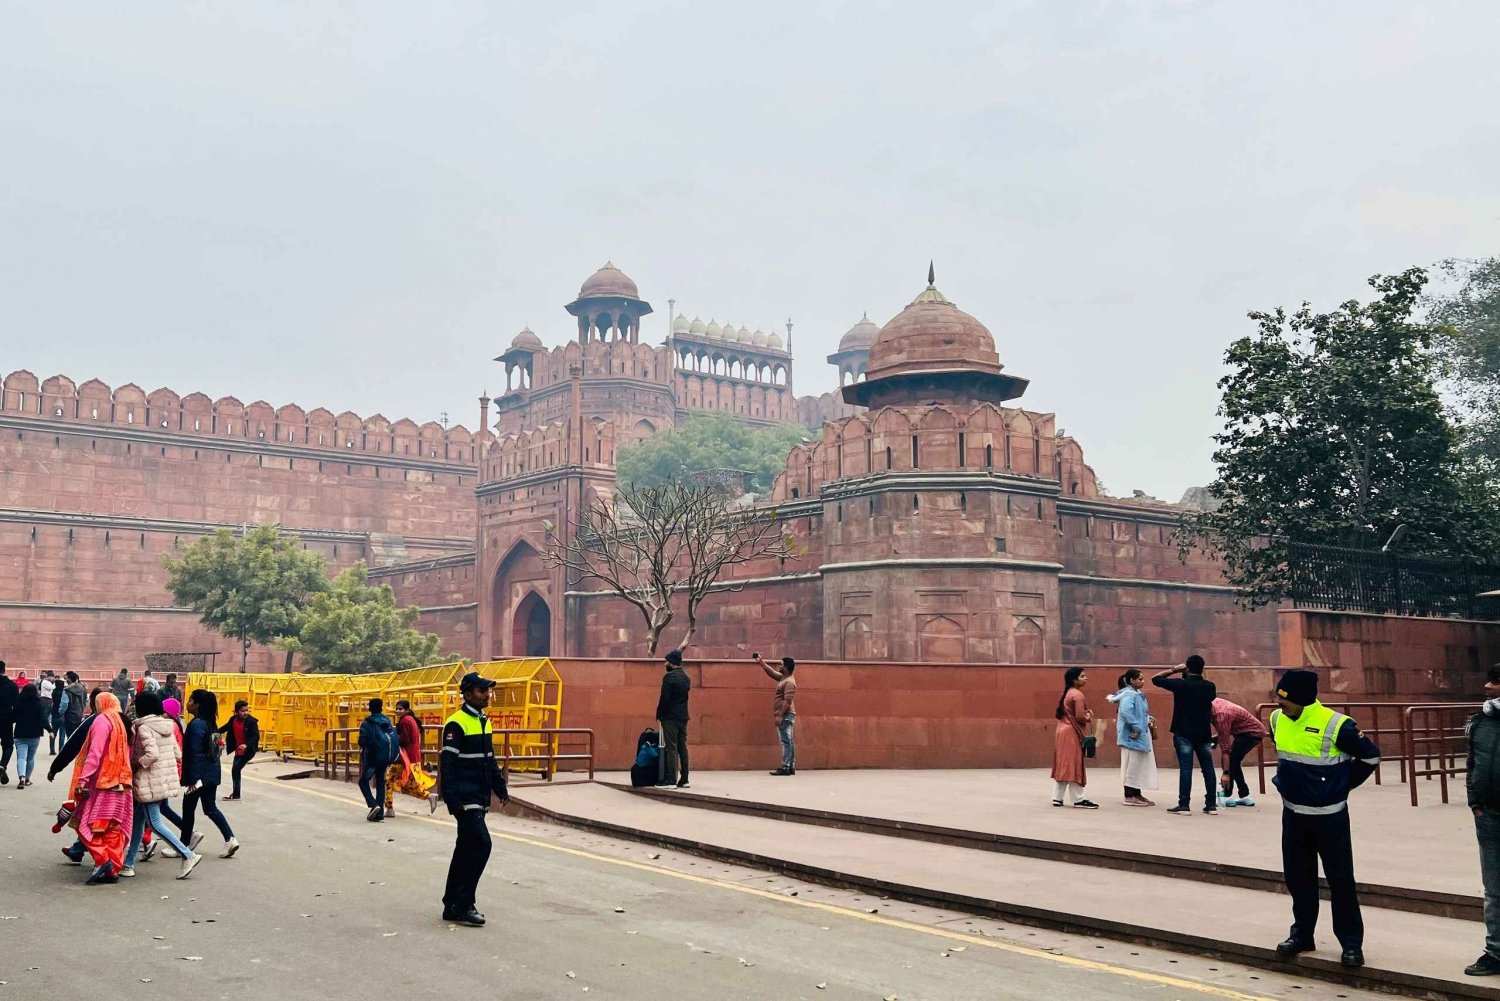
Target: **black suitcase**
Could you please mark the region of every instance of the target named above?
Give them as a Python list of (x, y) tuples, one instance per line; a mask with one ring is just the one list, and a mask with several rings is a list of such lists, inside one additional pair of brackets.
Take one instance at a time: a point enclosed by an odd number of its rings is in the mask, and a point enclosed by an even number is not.
[[(631, 785), (636, 788), (654, 786), (659, 783), (661, 772), (661, 747), (660, 736), (657, 730), (648, 727), (638, 738), (636, 759), (631, 768)], [(646, 753), (649, 747), (654, 753)]]

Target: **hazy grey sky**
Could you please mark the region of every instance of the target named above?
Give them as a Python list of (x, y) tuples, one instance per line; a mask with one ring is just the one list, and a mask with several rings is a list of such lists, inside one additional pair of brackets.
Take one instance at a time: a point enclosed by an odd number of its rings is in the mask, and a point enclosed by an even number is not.
[(832, 389), (837, 375), (822, 359), (864, 310), (883, 324), (921, 289), (930, 257), (944, 293), (991, 328), (1007, 370), (1033, 380), (1023, 404), (1056, 413), (1113, 492), (1140, 488), (1169, 499), (1208, 479), (1220, 356), (1251, 308), (1359, 296), (1370, 273), (1500, 251), (1500, 140), (1493, 119), (1500, 6), (1490, 2), (861, 3), (439, 5), (435, 4), (9, 5), (0, 17), (0, 369), (92, 378), (426, 421), (444, 411), (473, 428), (480, 390), (503, 385), (494, 357), (525, 323), (554, 345), (572, 329), (561, 307), (607, 257), (635, 278), (656, 309), (642, 333), (661, 340), (670, 296), (684, 312), (758, 328), (794, 319), (798, 393)]

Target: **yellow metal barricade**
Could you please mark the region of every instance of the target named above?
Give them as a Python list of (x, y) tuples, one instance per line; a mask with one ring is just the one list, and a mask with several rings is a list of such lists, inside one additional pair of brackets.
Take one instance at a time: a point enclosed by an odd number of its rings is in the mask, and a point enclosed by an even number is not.
[[(393, 713), (396, 701), (407, 699), (421, 724), (440, 727), (460, 703), (459, 681), (470, 669), (496, 681), (488, 714), (494, 730), (543, 730), (561, 726), (562, 678), (547, 657), (473, 663), (454, 662), (406, 670), (365, 674), (275, 674), (191, 673), (186, 692), (199, 687), (213, 692), (218, 700), (220, 723), (227, 721), (236, 700), (245, 699), (261, 725), (261, 749), (286, 757), (318, 761), (324, 753), (325, 735), (328, 730), (357, 727), (366, 715), (369, 699), (381, 698), (387, 715)], [(546, 736), (529, 733), (515, 735), (510, 742), (512, 754), (520, 758), (544, 757)], [(512, 769), (542, 771), (542, 764), (512, 760)]]

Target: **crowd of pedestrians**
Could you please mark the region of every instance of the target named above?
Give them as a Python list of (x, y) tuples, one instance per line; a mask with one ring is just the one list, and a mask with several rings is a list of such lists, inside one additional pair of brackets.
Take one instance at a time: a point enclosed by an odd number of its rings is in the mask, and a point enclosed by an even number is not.
[[(186, 727), (175, 674), (160, 684), (148, 669), (134, 684), (125, 668), (104, 687), (87, 690), (76, 673), (44, 671), (35, 681), (9, 677), (5, 664), (0, 661), (0, 784), (9, 784), (13, 749), (18, 791), (33, 787), (44, 735), (52, 758), (44, 776), (49, 783), (67, 774), (65, 800), (58, 809), (54, 833), (71, 832), (73, 843), (61, 851), (69, 865), (92, 863), (86, 885), (110, 884), (136, 876), (136, 866), (157, 856), (180, 860), (176, 878), (186, 879), (203, 860), (198, 848), (204, 836), (193, 831), (199, 808), (224, 838), (220, 858), (232, 858), (241, 847), (215, 799), (222, 777), (223, 734), (234, 739), (236, 798), (240, 771), (258, 746), (258, 727), (243, 701), (227, 724), (219, 727), (217, 699), (212, 692), (195, 688), (188, 697)], [(180, 814), (171, 804), (180, 796)]]

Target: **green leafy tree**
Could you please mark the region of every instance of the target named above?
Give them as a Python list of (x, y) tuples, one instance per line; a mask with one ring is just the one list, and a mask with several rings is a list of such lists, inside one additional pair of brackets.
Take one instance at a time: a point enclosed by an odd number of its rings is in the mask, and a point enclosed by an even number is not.
[(783, 469), (790, 450), (810, 434), (805, 428), (786, 426), (767, 427), (754, 425), (728, 414), (708, 413), (693, 416), (681, 426), (657, 433), (639, 444), (619, 448), (617, 455), (618, 478), (622, 484), (638, 487), (690, 482), (694, 474), (708, 470), (731, 469), (747, 472), (747, 486), (750, 492), (768, 492), (775, 478)]
[(1254, 607), (1286, 596), (1288, 543), (1379, 547), (1400, 523), (1409, 527), (1405, 550), (1440, 557), (1492, 560), (1500, 537), (1495, 501), (1462, 462), (1456, 433), (1435, 390), (1434, 326), (1412, 319), (1427, 276), (1421, 268), (1394, 275), (1369, 280), (1379, 297), (1370, 302), (1348, 301), (1329, 313), (1314, 313), (1306, 303), (1290, 316), (1282, 310), (1249, 313), (1259, 332), (1233, 342), (1225, 356), (1231, 371), (1219, 383), (1226, 429), (1215, 437), (1218, 476), (1208, 489), (1221, 506), (1187, 517), (1180, 540), (1185, 551), (1196, 544), (1225, 561), (1228, 579), (1243, 590), (1242, 600)]
[(170, 575), (166, 586), (177, 605), (190, 607), (200, 615), (200, 622), (225, 636), (238, 639), (242, 649), (241, 673), (245, 672), (251, 643), (268, 644), (297, 633), (300, 610), (309, 596), (328, 589), (327, 563), (320, 555), (302, 549), (296, 536), (282, 534), (277, 526), (263, 524), (240, 536), (223, 527), (187, 547), (178, 557), (168, 556), (163, 562)]
[(1429, 297), (1429, 319), (1437, 325), (1437, 350), (1442, 372), (1452, 392), (1467, 454), (1492, 482), (1500, 482), (1500, 256), (1476, 261), (1443, 261), (1442, 270), (1449, 280), (1448, 290)]
[(366, 564), (362, 561), (336, 575), (329, 589), (311, 597), (300, 617), (298, 634), (279, 641), (284, 650), (302, 653), (307, 671), (321, 673), (365, 673), (413, 668), (433, 663), (441, 640), (437, 635), (422, 633), (411, 627), (419, 612), (418, 608), (398, 606), (390, 585), (369, 586)]

